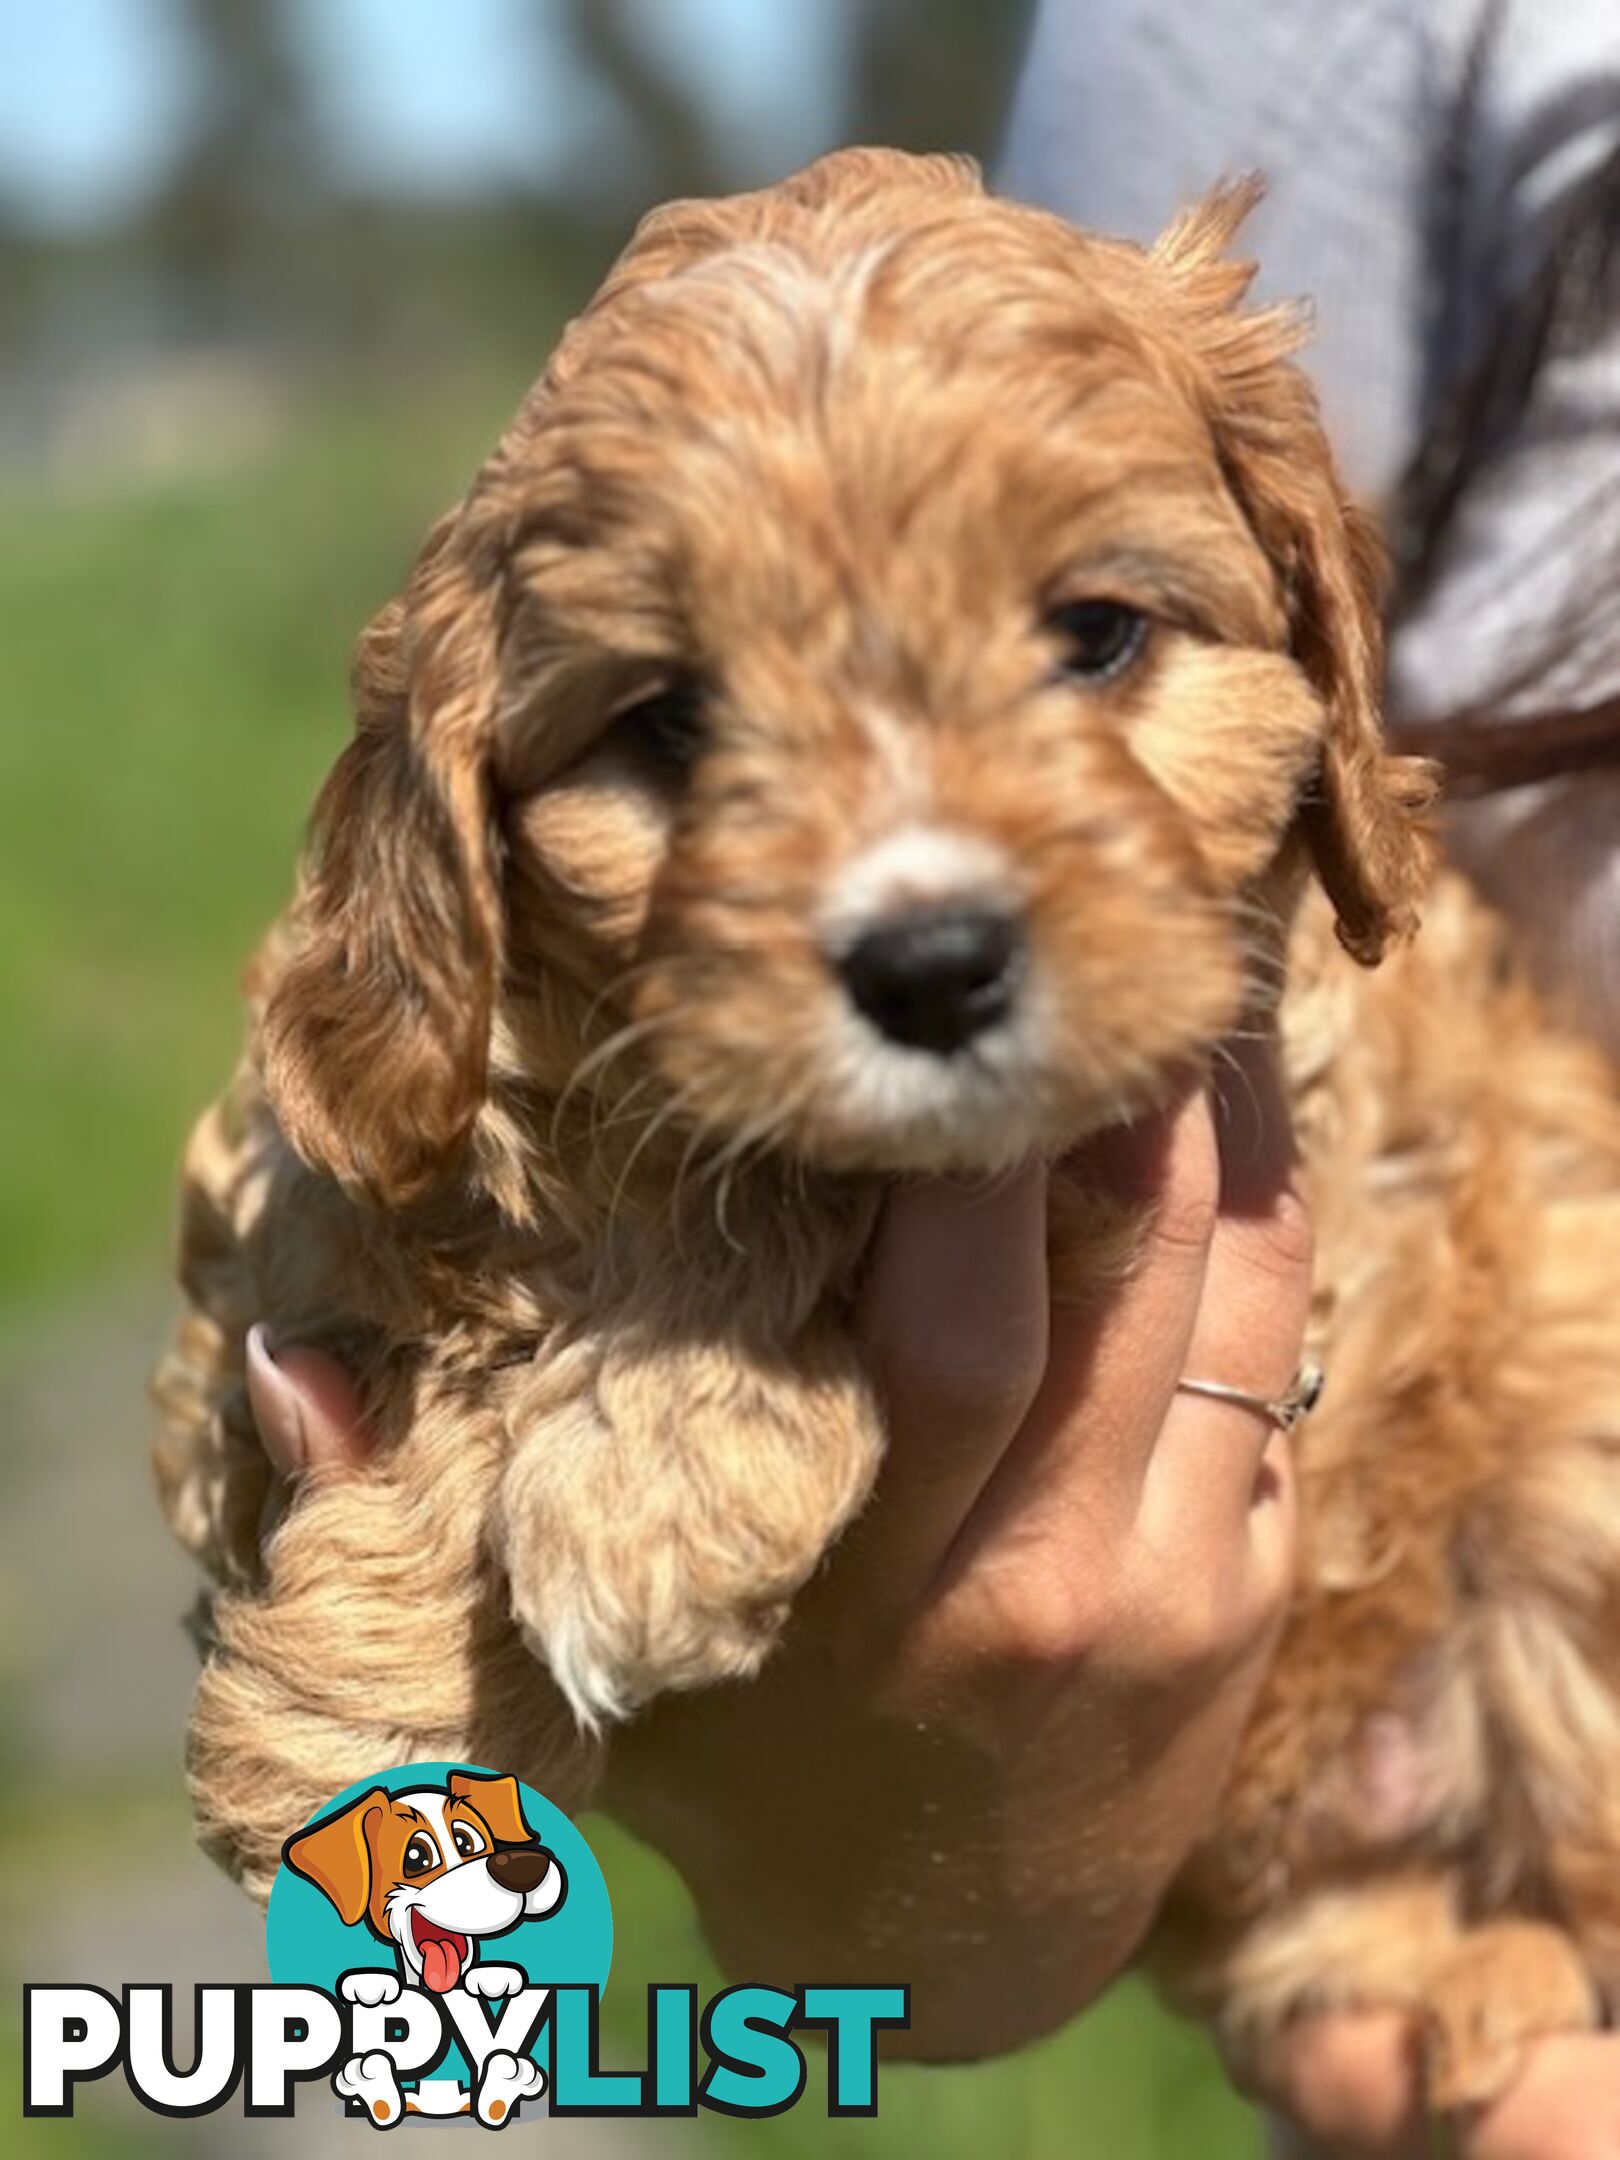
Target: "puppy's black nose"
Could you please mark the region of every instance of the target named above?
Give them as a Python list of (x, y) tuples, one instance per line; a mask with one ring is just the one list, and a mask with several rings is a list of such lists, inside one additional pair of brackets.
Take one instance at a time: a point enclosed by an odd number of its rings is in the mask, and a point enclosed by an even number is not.
[(489, 1875), (503, 1888), (523, 1896), (536, 1888), (545, 1876), (550, 1865), (550, 1855), (541, 1847), (521, 1847), (494, 1851), (487, 1863)]
[(1006, 1018), (1013, 1004), (1024, 953), (1017, 920), (990, 906), (954, 904), (916, 908), (893, 916), (860, 935), (840, 958), (840, 971), (852, 1003), (889, 1041), (946, 1056)]

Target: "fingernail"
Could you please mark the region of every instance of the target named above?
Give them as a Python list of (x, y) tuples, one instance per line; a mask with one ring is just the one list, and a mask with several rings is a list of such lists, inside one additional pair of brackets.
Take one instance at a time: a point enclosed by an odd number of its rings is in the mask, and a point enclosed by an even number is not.
[(291, 1474), (304, 1467), (308, 1452), (303, 1406), (297, 1389), (275, 1361), (268, 1329), (262, 1322), (251, 1326), (246, 1339), (245, 1358), (251, 1404), (267, 1452), (283, 1473)]

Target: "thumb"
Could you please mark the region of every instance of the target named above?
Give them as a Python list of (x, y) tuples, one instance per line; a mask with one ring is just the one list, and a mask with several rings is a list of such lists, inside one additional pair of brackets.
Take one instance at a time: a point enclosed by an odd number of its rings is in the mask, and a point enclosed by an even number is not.
[(1369, 2160), (1421, 2160), (1431, 2149), (1423, 2095), (1419, 2030), (1406, 2013), (1391, 2009), (1308, 2014), (1289, 2027), (1267, 2072), (1267, 2097), (1285, 2108), (1297, 2132), (1296, 2140), (1279, 2144), (1279, 2160), (1329, 2160), (1330, 2155), (1367, 2155)]

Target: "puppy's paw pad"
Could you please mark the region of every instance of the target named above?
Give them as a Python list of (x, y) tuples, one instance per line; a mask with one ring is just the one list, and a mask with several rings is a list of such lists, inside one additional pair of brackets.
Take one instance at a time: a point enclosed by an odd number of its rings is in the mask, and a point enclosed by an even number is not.
[(373, 2050), (365, 2056), (352, 2058), (339, 2069), (332, 2081), (333, 2089), (340, 2097), (357, 2103), (377, 2128), (393, 2128), (403, 2118), (404, 2106), (391, 2059), (381, 2050)]
[(401, 1995), (401, 1981), (395, 1972), (360, 1970), (343, 1974), (339, 1983), (339, 1992), (343, 1999), (351, 2003), (373, 2007), (395, 2002)]
[(463, 1977), (462, 1984), (466, 1992), (482, 1998), (491, 1999), (506, 1997), (520, 1992), (527, 1984), (527, 1975), (518, 1967), (501, 1964), (478, 1964), (470, 1968)]
[(523, 2100), (538, 2097), (544, 2090), (545, 2078), (540, 2066), (528, 2057), (518, 2058), (503, 2050), (496, 2050), (487, 2058), (479, 2084), (475, 2110), (478, 2120), (487, 2127), (499, 2128), (516, 2115)]

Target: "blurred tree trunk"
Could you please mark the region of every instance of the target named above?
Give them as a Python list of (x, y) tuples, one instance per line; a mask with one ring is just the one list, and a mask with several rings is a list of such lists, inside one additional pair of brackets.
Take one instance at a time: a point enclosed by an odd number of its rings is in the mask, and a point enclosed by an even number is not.
[(253, 312), (271, 313), (294, 299), (299, 283), (299, 250), (286, 239), (319, 205), (323, 177), (306, 76), (292, 48), (287, 10), (280, 0), (183, 0), (182, 21), (193, 43), (200, 82), (197, 121), (145, 223), (150, 247), (195, 328), (214, 331), (231, 326), (245, 300)]
[[(966, 148), (987, 159), (997, 146), (1029, 15), (1029, 0), (841, 0), (849, 25), (849, 67), (841, 140), (891, 143), (902, 148)], [(600, 80), (628, 119), (634, 143), (634, 172), (624, 193), (633, 201), (654, 202), (674, 195), (724, 192), (736, 179), (702, 103), (665, 71), (640, 34), (636, 0), (564, 0), (568, 35), (581, 66)], [(597, 187), (593, 206), (604, 210), (613, 190)], [(554, 7), (558, 0), (531, 0), (534, 7)], [(589, 222), (593, 204), (586, 202), (578, 211)]]
[(848, 139), (916, 150), (963, 149), (987, 160), (996, 153), (1029, 18), (1029, 0), (852, 0), (855, 29)]
[(674, 196), (724, 192), (727, 182), (712, 138), (710, 121), (699, 103), (666, 75), (635, 33), (634, 10), (622, 0), (567, 0), (570, 37), (581, 63), (600, 78), (621, 105), (634, 131), (639, 165), (637, 193), (650, 203)]

